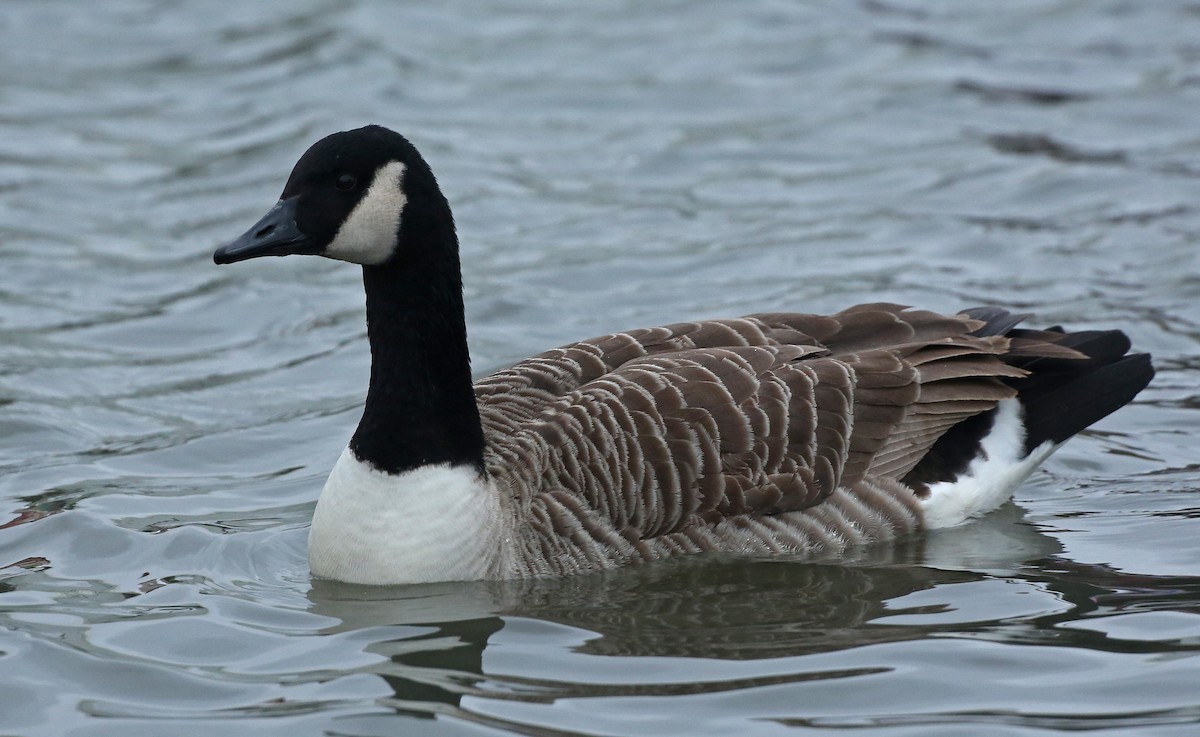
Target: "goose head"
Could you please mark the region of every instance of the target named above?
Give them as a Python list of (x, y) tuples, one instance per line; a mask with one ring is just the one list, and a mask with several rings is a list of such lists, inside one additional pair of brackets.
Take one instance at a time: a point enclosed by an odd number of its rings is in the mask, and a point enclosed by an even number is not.
[(245, 233), (213, 254), (218, 265), (264, 256), (316, 255), (362, 265), (368, 339), (372, 357), (371, 378), (361, 420), (350, 443), (353, 458), (375, 471), (395, 475), (427, 465), (446, 463), (468, 467), (476, 475), (483, 473), (484, 440), (471, 380), (457, 239), (450, 208), (425, 160), (406, 138), (385, 128), (370, 126), (330, 135), (311, 146), (294, 166), (277, 204)]
[(244, 234), (214, 252), (215, 263), (226, 264), (263, 256), (316, 255), (371, 267), (405, 260), (405, 244), (419, 244), (424, 248), (447, 239), (427, 237), (437, 232), (454, 232), (449, 208), (428, 165), (408, 139), (388, 129), (374, 125), (329, 135), (311, 146), (296, 163), (276, 205)]

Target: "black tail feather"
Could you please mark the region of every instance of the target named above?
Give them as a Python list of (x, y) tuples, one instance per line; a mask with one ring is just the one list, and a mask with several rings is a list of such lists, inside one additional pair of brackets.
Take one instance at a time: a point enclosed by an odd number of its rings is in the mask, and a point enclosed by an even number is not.
[(1029, 451), (1047, 441), (1060, 443), (1128, 403), (1148, 384), (1155, 374), (1148, 354), (1133, 354), (1105, 363), (1095, 363), (1076, 372), (1059, 371), (1040, 376), (1036, 373), (1027, 379), (1014, 381), (1019, 399), (1022, 403), (1027, 434), (1025, 450)]
[[(1007, 382), (1016, 389), (1023, 408), (1027, 435), (1026, 453), (1047, 441), (1060, 443), (1128, 403), (1148, 384), (1155, 374), (1148, 354), (1127, 354), (1131, 347), (1130, 339), (1120, 330), (1090, 330), (1067, 332), (1059, 325), (1040, 330), (1017, 327), (1029, 314), (1014, 314), (997, 307), (975, 307), (962, 313), (985, 323), (973, 335), (1004, 335), (1015, 340), (1050, 343), (1076, 351), (1081, 357), (1040, 356), (1034, 355), (1006, 356), (1005, 361), (1030, 372), (1029, 376)], [(978, 428), (967, 426), (962, 431), (979, 432)]]
[[(1027, 455), (1047, 441), (1059, 444), (1131, 401), (1150, 381), (1155, 374), (1148, 354), (1125, 355), (1131, 346), (1128, 337), (1119, 330), (1066, 332), (1060, 325), (1042, 330), (1015, 327), (1029, 315), (1010, 313), (1000, 308), (982, 307), (962, 311), (966, 315), (984, 324), (971, 333), (978, 336), (1004, 335), (1022, 348), (1002, 357), (1005, 362), (1030, 372), (1026, 377), (1005, 380), (1015, 390), (1022, 407), (1026, 435), (1024, 451)], [(941, 436), (901, 481), (917, 488), (957, 478), (979, 454), (982, 441), (992, 431), (997, 411), (993, 408), (958, 423)], [(1075, 353), (1059, 350), (1067, 347)]]

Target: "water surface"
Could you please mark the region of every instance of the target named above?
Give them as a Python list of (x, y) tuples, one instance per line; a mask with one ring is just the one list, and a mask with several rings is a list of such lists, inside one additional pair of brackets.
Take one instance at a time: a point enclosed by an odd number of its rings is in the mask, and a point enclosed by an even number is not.
[[(1200, 476), (1195, 439), (1200, 401), (1200, 213), (1200, 6), (1184, 2), (621, 2), (582, 7), (545, 3), (228, 2), (3, 0), (0, 4), (0, 643), (0, 733), (18, 735), (391, 735), (788, 735), (839, 731), (875, 735), (1025, 735), (1088, 730), (1107, 735), (1193, 735), (1200, 720)], [(691, 560), (563, 581), (462, 584), (378, 590), (310, 581), (303, 543), (318, 489), (357, 421), (368, 370), (359, 273), (347, 265), (296, 257), (215, 268), (211, 250), (248, 227), (276, 198), (294, 160), (316, 137), (374, 121), (408, 134), (432, 164), (459, 220), (474, 368), (481, 374), (561, 342), (623, 328), (776, 309), (827, 311), (879, 299), (943, 310), (992, 302), (1076, 327), (1120, 327), (1154, 355), (1160, 374), (1137, 402), (1070, 443), (1018, 492), (1016, 502), (981, 523), (844, 562)]]

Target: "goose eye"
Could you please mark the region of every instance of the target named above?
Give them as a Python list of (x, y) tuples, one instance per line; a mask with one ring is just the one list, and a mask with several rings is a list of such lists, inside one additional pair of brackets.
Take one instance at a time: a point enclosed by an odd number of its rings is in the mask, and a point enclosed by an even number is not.
[(349, 174), (341, 174), (335, 181), (335, 186), (338, 190), (347, 191), (354, 189), (357, 185), (357, 181), (355, 177)]

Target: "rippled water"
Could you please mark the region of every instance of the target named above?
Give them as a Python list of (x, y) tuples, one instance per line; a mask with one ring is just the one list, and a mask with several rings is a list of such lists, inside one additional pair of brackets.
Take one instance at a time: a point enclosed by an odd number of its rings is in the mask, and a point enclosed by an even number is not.
[[(399, 734), (776, 735), (841, 730), (874, 735), (1023, 735), (1088, 729), (1108, 735), (1194, 735), (1200, 718), (1200, 477), (1195, 438), (1200, 395), (1200, 212), (1200, 4), (1120, 1), (925, 2), (537, 3), (230, 2), (2, 0), (0, 25), (0, 733), (19, 735)], [(680, 319), (786, 308), (820, 311), (881, 299), (947, 310), (984, 302), (1037, 311), (1046, 322), (1123, 328), (1155, 356), (1160, 375), (1138, 401), (1066, 447), (1000, 512), (981, 523), (850, 562), (694, 560), (562, 581), (371, 590), (309, 581), (304, 530), (322, 481), (355, 424), (368, 373), (359, 274), (348, 266), (300, 257), (215, 268), (210, 251), (248, 226), (276, 197), (294, 159), (318, 136), (372, 121), (406, 132), (434, 166), (460, 220), (473, 355), (479, 373), (572, 338)]]

